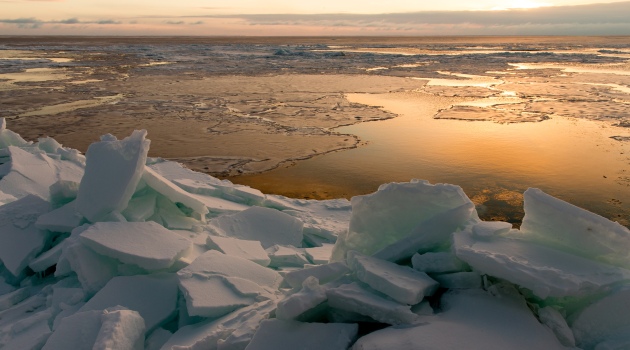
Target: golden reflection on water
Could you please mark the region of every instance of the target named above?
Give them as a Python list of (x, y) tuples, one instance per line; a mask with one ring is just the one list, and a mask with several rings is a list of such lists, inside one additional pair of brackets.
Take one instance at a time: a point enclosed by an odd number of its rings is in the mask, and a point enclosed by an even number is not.
[(264, 174), (235, 177), (232, 181), (252, 186), (266, 192), (309, 198), (327, 198), (346, 197), (373, 192), (380, 184), (395, 181), (408, 181), (413, 178), (427, 179), (433, 183), (444, 182), (460, 185), (478, 205), (478, 209), (485, 218), (518, 221), (522, 218), (522, 192), (529, 187), (537, 187), (557, 197), (626, 224), (630, 210), (630, 154), (630, 145), (609, 138), (614, 135), (628, 135), (627, 129), (610, 126), (601, 122), (559, 117), (537, 123), (500, 124), (489, 122), (432, 119), (433, 115), (439, 110), (462, 100), (457, 98), (439, 97), (419, 92), (374, 95), (366, 94), (349, 94), (348, 99), (352, 102), (380, 106), (401, 116), (390, 120), (358, 124), (337, 129), (338, 132), (358, 135), (367, 144), (356, 149), (334, 153), (301, 162), (292, 167), (278, 169)]

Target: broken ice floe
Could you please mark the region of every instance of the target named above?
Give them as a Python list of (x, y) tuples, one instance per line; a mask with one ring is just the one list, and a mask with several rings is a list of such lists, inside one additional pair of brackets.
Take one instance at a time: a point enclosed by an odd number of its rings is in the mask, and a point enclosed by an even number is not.
[(110, 135), (90, 147), (86, 158), (48, 138), (32, 144), (6, 129), (3, 119), (0, 134), (0, 262), (0, 346), (4, 349), (296, 349), (418, 349), (428, 347), (439, 349), (561, 349), (569, 346), (585, 349), (624, 349), (630, 344), (629, 269), (630, 233), (629, 229), (533, 189), (525, 191), (525, 218), (519, 231), (508, 223), (480, 221), (472, 203), (458, 186), (416, 181), (383, 185), (376, 193), (347, 200), (309, 201), (269, 195), (189, 170), (176, 163), (146, 158), (149, 142), (141, 130), (120, 141)]

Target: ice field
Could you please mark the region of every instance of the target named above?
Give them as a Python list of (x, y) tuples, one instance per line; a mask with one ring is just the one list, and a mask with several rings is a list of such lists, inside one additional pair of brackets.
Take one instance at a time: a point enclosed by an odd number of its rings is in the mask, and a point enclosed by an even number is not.
[(84, 154), (62, 146), (50, 137), (31, 143), (8, 129), (3, 118), (0, 133), (0, 261), (0, 346), (4, 349), (533, 349), (628, 349), (630, 345), (630, 232), (626, 227), (531, 188), (524, 193), (525, 217), (519, 231), (509, 223), (481, 221), (472, 202), (458, 186), (417, 181), (383, 184), (376, 193), (351, 198), (317, 201), (271, 195), (186, 169), (178, 163), (147, 157), (150, 144), (143, 129), (121, 140), (106, 134)]

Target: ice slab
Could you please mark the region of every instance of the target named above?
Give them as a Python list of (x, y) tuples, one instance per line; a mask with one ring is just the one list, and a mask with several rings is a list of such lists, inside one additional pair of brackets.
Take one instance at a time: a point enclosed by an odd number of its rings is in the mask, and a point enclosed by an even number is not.
[(39, 216), (47, 212), (50, 208), (49, 203), (38, 196), (33, 195), (29, 195), (16, 201), (0, 206), (0, 259), (6, 268), (13, 276), (17, 277), (22, 273), (29, 263), (44, 247), (48, 236), (46, 232), (41, 230), (34, 225)]
[(77, 210), (91, 222), (99, 221), (115, 211), (120, 212), (127, 206), (144, 172), (146, 159), (150, 142), (146, 137), (146, 130), (136, 130), (128, 137), (120, 141), (111, 135), (102, 137), (100, 142), (91, 144), (86, 153), (87, 161), (84, 175), (81, 181), (76, 201)]
[(259, 328), (247, 348), (249, 350), (288, 349), (318, 350), (320, 349), (339, 350), (343, 350), (347, 349), (357, 336), (358, 330), (358, 324), (332, 323), (305, 323), (294, 321), (272, 319), (262, 321)]
[(31, 296), (29, 288), (21, 288), (19, 289), (0, 296), (0, 311), (6, 310), (20, 302)]
[(304, 249), (306, 253), (307, 258), (314, 264), (325, 264), (329, 262), (332, 251), (334, 247), (334, 244), (327, 244), (323, 243), (320, 247), (306, 248)]
[(48, 323), (48, 318), (51, 314), (47, 311), (41, 311), (27, 318), (14, 323), (11, 327), (7, 327), (11, 330), (3, 329), (4, 332), (0, 332), (2, 335), (2, 340), (0, 340), (0, 347), (4, 350), (41, 349), (46, 342), (48, 338), (52, 333)]
[(483, 221), (478, 223), (473, 226), (472, 231), (474, 237), (479, 239), (488, 238), (508, 233), (512, 228), (512, 224), (507, 222), (495, 221)]
[(438, 289), (439, 284), (425, 273), (413, 269), (405, 266), (401, 266), (391, 262), (363, 255), (351, 250), (348, 254), (348, 266), (355, 271), (357, 278), (368, 285), (372, 288), (403, 304), (414, 305), (422, 301), (425, 296), (431, 296)]
[(262, 266), (268, 266), (271, 260), (262, 246), (258, 241), (235, 239), (237, 238), (210, 236), (207, 239), (207, 244), (209, 248), (217, 250), (227, 255), (236, 256), (252, 261)]
[(42, 272), (56, 264), (61, 256), (63, 249), (63, 244), (59, 244), (41, 254), (34, 259), (30, 261), (28, 265), (30, 269), (36, 272)]
[(161, 349), (164, 344), (172, 337), (172, 333), (164, 328), (158, 328), (152, 332), (145, 340), (145, 345), (144, 350), (157, 350)]
[(531, 188), (524, 192), (524, 203), (525, 215), (520, 230), (529, 239), (589, 258), (610, 263), (621, 267), (630, 268), (630, 230), (622, 225), (553, 197), (536, 188)]
[(43, 153), (32, 153), (17, 147), (9, 146), (8, 149), (11, 160), (9, 164), (9, 171), (0, 181), (0, 191), (18, 198), (24, 197), (29, 194), (33, 194), (45, 199), (50, 199), (49, 187), (60, 180), (80, 181), (83, 172), (83, 168), (71, 162), (54, 159)]
[(111, 279), (117, 275), (118, 271), (117, 267), (118, 263), (114, 259), (100, 255), (71, 237), (65, 240), (61, 256), (57, 265), (58, 268), (55, 273), (58, 276), (65, 272), (63, 268), (64, 260), (66, 260), (71, 270), (75, 272), (84, 290), (88, 295), (92, 295), (105, 286)]
[(78, 193), (80, 183), (77, 181), (63, 180), (59, 180), (53, 184), (49, 187), (50, 199), (51, 203), (56, 207), (64, 205), (74, 200)]
[[(471, 202), (459, 186), (440, 184), (431, 185), (426, 181), (417, 180), (407, 183), (393, 183), (381, 185), (376, 193), (353, 197), (351, 201), (352, 205), (352, 215), (348, 232), (339, 236), (331, 261), (342, 261), (348, 251), (355, 250), (364, 254), (370, 255), (409, 236), (416, 236), (421, 225), (434, 217)], [(456, 228), (459, 224), (445, 217), (443, 223), (448, 225), (451, 221)], [(470, 212), (470, 217), (476, 217), (476, 213)], [(421, 232), (427, 235), (431, 232)], [(408, 256), (413, 255), (414, 251)]]
[(146, 221), (155, 214), (155, 210), (157, 198), (157, 193), (153, 191), (147, 191), (148, 193), (131, 198), (126, 208), (122, 211), (122, 215), (130, 222), (139, 222)]
[(291, 287), (296, 288), (301, 287), (306, 279), (312, 276), (318, 279), (320, 283), (324, 284), (339, 278), (350, 272), (350, 270), (346, 264), (342, 262), (336, 262), (334, 263), (326, 264), (302, 269), (288, 272), (284, 276), (285, 280)]
[(136, 350), (143, 350), (145, 337), (145, 324), (143, 319), (138, 312), (131, 310), (104, 310), (101, 316), (101, 326), (92, 349), (95, 350), (123, 349)]
[(462, 271), (466, 268), (466, 265), (453, 254), (448, 252), (429, 252), (422, 254), (416, 254), (411, 258), (413, 269), (427, 273), (446, 273)]
[(121, 306), (138, 312), (144, 319), (147, 331), (150, 331), (172, 318), (176, 310), (178, 289), (176, 276), (168, 274), (153, 275), (121, 276), (115, 277), (111, 280), (100, 290), (84, 305), (79, 310), (79, 312), (94, 310), (102, 310), (110, 307)]
[(411, 327), (390, 327), (369, 334), (361, 338), (354, 344), (353, 349), (360, 350), (380, 350), (403, 349), (411, 350), (430, 349), (468, 349), (473, 350), (506, 349), (522, 350), (535, 349), (566, 349), (545, 326), (541, 325), (528, 308), (524, 301), (517, 302), (510, 298), (502, 298), (494, 297), (481, 290), (470, 290), (458, 292), (448, 292), (442, 298), (442, 313), (437, 316), (422, 317), (418, 325)]
[(221, 235), (231, 237), (249, 240), (256, 240), (260, 241), (263, 247), (267, 248), (276, 244), (285, 245), (292, 245), (296, 247), (301, 247), (303, 223), (291, 216), (274, 209), (259, 207), (253, 207), (233, 215), (226, 215), (213, 219), (211, 223)]
[(351, 283), (327, 290), (328, 305), (331, 307), (353, 312), (370, 317), (377, 321), (394, 325), (414, 323), (418, 316), (410, 311), (410, 306), (401, 304), (392, 300), (386, 299), (371, 292), (360, 286), (356, 283)]
[(94, 310), (92, 311), (80, 312), (63, 318), (52, 334), (48, 339), (42, 350), (75, 349), (92, 349), (100, 330), (102, 310)]
[(270, 259), (269, 266), (274, 267), (302, 267), (306, 264), (309, 264), (310, 262), (307, 257), (305, 251), (301, 248), (297, 248), (290, 246), (274, 245), (266, 249), (266, 251)]
[(73, 201), (38, 217), (38, 218), (35, 224), (38, 228), (55, 232), (69, 233), (75, 228), (81, 225), (85, 221), (83, 217), (76, 209), (74, 201)]
[(601, 349), (597, 344), (604, 343), (609, 339), (616, 338), (622, 335), (626, 335), (630, 334), (630, 289), (626, 288), (601, 299), (595, 302), (583, 310), (571, 320), (571, 328), (575, 336), (576, 342), (578, 347), (586, 349)]
[(205, 221), (205, 215), (209, 212), (208, 209), (202, 201), (182, 189), (149, 167), (145, 167), (141, 178), (146, 182), (146, 184), (154, 190), (167, 198), (174, 203), (180, 203), (190, 208), (196, 213), (195, 218)]
[(541, 323), (545, 325), (550, 329), (551, 329), (561, 343), (565, 346), (573, 348), (576, 346), (575, 338), (573, 332), (569, 327), (564, 317), (560, 313), (559, 311), (550, 306), (538, 309), (538, 317)]
[(79, 238), (81, 242), (98, 253), (119, 260), (124, 263), (133, 264), (150, 271), (168, 268), (192, 246), (190, 241), (154, 222), (131, 222), (127, 223), (109, 222), (101, 222), (91, 226), (80, 234)]
[(302, 289), (298, 292), (293, 294), (278, 302), (276, 313), (276, 317), (279, 319), (293, 319), (323, 303), (327, 298), (324, 288), (319, 285), (319, 281), (314, 277), (308, 277), (303, 283)]
[(533, 291), (539, 298), (573, 296), (587, 296), (601, 291), (613, 285), (630, 280), (630, 271), (609, 265), (600, 263), (538, 244), (511, 238), (497, 237), (476, 241), (469, 230), (454, 234), (454, 244), (457, 257), (470, 265), (475, 270), (481, 273), (501, 278)]
[(5, 148), (9, 146), (17, 146), (21, 147), (30, 145), (33, 142), (28, 142), (23, 139), (20, 135), (10, 130), (6, 129), (6, 122), (5, 118), (0, 118), (0, 149)]
[(258, 328), (261, 321), (268, 318), (271, 313), (275, 310), (275, 303), (269, 300), (266, 300), (235, 311), (227, 315), (215, 320), (209, 320), (198, 323), (182, 327), (163, 345), (162, 350), (190, 350), (221, 349), (225, 350), (232, 349), (244, 349), (251, 339)]
[(430, 276), (439, 283), (441, 287), (451, 289), (473, 289), (482, 287), (482, 279), (480, 274), (474, 270), (470, 272), (460, 272), (434, 275)]

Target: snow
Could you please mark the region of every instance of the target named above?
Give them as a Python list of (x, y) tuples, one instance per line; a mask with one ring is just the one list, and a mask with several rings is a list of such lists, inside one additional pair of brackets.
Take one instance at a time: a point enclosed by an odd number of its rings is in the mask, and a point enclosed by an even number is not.
[(119, 141), (113, 135), (106, 135), (102, 137), (100, 142), (93, 143), (89, 147), (86, 154), (87, 158), (84, 177), (81, 179), (76, 201), (76, 209), (91, 222), (96, 222), (105, 218), (113, 212), (120, 212), (125, 209), (135, 190), (143, 174), (150, 142), (146, 137), (146, 130), (136, 131), (129, 137)]
[(262, 266), (268, 266), (271, 260), (263, 248), (259, 241), (244, 240), (226, 237), (208, 236), (207, 240), (207, 244), (209, 248), (217, 250), (225, 254), (233, 256), (237, 256), (256, 263)]
[(347, 349), (356, 337), (358, 332), (358, 325), (354, 324), (332, 323), (325, 324), (321, 323), (305, 323), (293, 321), (275, 319), (262, 321), (259, 329), (248, 346), (247, 350), (290, 349), (316, 350), (321, 349), (340, 350)]
[(210, 224), (217, 228), (217, 233), (222, 236), (261, 241), (260, 242), (265, 249), (276, 244), (285, 245), (291, 245), (295, 247), (301, 247), (303, 235), (302, 233), (303, 223), (297, 219), (280, 211), (273, 209), (261, 207), (252, 207), (237, 214), (221, 216), (212, 220)]
[(99, 254), (117, 259), (124, 263), (133, 264), (150, 271), (168, 268), (191, 247), (191, 242), (154, 222), (132, 222), (128, 223), (110, 222), (101, 222), (91, 226), (80, 234), (79, 241)]
[(439, 284), (425, 273), (387, 261), (367, 256), (352, 251), (348, 253), (348, 264), (354, 271), (358, 279), (378, 291), (403, 304), (413, 305), (422, 301), (425, 296), (431, 296), (438, 288)]
[(0, 348), (5, 349), (268, 349), (273, 348), (392, 349), (625, 349), (630, 343), (629, 229), (531, 188), (525, 192), (525, 219), (519, 230), (507, 222), (481, 222), (472, 203), (458, 186), (415, 181), (383, 185), (373, 194), (353, 198), (318, 201), (280, 197), (192, 171), (170, 161), (146, 158), (149, 142), (142, 130), (120, 141), (108, 134), (89, 148), (87, 158), (47, 137), (33, 145), (6, 129), (3, 119), (0, 129), (0, 287)]

